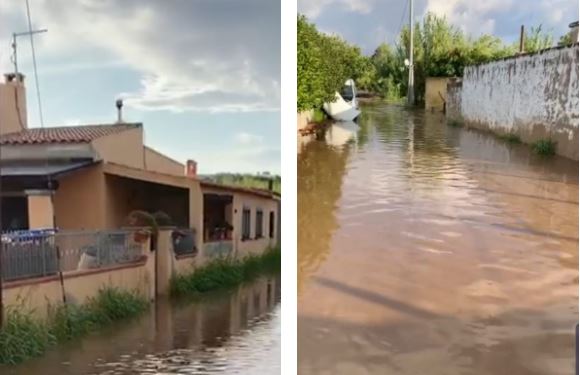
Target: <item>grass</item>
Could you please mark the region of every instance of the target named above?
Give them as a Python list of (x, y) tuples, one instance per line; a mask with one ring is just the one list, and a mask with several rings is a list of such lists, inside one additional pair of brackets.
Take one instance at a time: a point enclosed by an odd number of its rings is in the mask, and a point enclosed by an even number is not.
[(190, 273), (174, 277), (171, 281), (171, 296), (199, 295), (211, 291), (230, 288), (234, 287), (248, 281), (250, 281), (263, 274), (280, 272), (281, 266), (281, 256), (280, 249), (270, 249), (260, 255), (254, 255), (246, 257), (240, 260), (227, 258), (221, 258), (213, 261), (202, 267), (196, 269)]
[(35, 318), (33, 311), (25, 311), (20, 308), (14, 307), (6, 311), (6, 318), (4, 326), (0, 331), (0, 364), (16, 364), (41, 355), (52, 346), (87, 334), (116, 321), (128, 319), (139, 315), (146, 311), (149, 305), (147, 300), (136, 293), (128, 292), (112, 288), (107, 288), (99, 291), (96, 297), (90, 299), (84, 305), (60, 305), (49, 309), (49, 313), (46, 319)]
[(550, 156), (555, 154), (556, 150), (556, 142), (550, 139), (541, 139), (531, 144), (532, 150), (537, 154), (545, 156)]
[(521, 142), (521, 138), (520, 140), (519, 136), (514, 133), (508, 133), (504, 134), (498, 135), (498, 138), (503, 140), (509, 143), (516, 144), (520, 144)]

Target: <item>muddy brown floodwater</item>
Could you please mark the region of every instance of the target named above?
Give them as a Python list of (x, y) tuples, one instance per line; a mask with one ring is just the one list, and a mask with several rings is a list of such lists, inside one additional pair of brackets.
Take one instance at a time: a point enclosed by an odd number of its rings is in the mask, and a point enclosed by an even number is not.
[(574, 330), (578, 314), (578, 163), (558, 157), (544, 158), (533, 155), (526, 145), (511, 145), (482, 132), (446, 126), (442, 115), (407, 111), (399, 106), (374, 105), (364, 107), (358, 128), (349, 123), (332, 126), (326, 135), (302, 145), (298, 157), (299, 272), (298, 365), (300, 375), (350, 374), (471, 375), (568, 375), (574, 372)]
[(29, 375), (108, 374), (112, 375), (145, 374), (280, 374), (281, 337), (280, 304), (280, 278), (276, 277), (262, 279), (233, 291), (211, 295), (201, 301), (176, 304), (161, 300), (149, 314), (141, 319), (113, 327), (97, 334), (52, 350), (43, 357), (13, 368), (0, 368), (0, 374)]

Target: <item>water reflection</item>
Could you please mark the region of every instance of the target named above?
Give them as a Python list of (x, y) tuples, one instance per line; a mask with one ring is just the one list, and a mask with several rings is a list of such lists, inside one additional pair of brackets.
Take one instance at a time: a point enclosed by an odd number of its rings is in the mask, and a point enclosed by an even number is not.
[(280, 373), (280, 278), (264, 278), (231, 292), (213, 295), (202, 301), (173, 304), (168, 301), (159, 301), (151, 313), (138, 321), (113, 327), (97, 335), (57, 348), (41, 358), (11, 369), (0, 369), (1, 374), (130, 374), (163, 373), (213, 374), (217, 373), (232, 374)]
[(356, 141), (352, 145), (356, 145), (357, 132), (359, 127), (356, 123), (352, 122), (341, 122), (330, 125), (325, 134), (325, 143), (330, 146), (339, 147), (346, 145), (349, 141)]
[(299, 292), (298, 351), (300, 374), (501, 374), (568, 374), (573, 362), (573, 329), (578, 313), (578, 164), (563, 158), (543, 158), (533, 155), (525, 145), (511, 145), (481, 132), (448, 127), (438, 114), (405, 111), (402, 107), (380, 105), (364, 107), (357, 138), (338, 147), (321, 140), (308, 143), (298, 157), (299, 249)]

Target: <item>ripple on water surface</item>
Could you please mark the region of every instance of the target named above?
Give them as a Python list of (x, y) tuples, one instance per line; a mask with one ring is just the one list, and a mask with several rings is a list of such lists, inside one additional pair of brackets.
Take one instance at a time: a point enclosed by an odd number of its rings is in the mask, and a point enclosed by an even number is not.
[(511, 145), (482, 132), (446, 126), (443, 116), (386, 105), (364, 107), (357, 131), (342, 143), (314, 140), (302, 146), (298, 158), (298, 237), (299, 293), (298, 351), (300, 374), (402, 374), (481, 375), (507, 373), (512, 375), (569, 374), (573, 358), (573, 332), (578, 310), (578, 164), (562, 158), (541, 158), (531, 154), (527, 145)]

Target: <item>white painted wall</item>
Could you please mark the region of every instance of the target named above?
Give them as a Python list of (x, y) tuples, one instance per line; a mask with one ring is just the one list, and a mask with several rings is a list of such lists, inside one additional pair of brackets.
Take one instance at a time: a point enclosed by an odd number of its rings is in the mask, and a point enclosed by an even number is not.
[(559, 153), (578, 160), (578, 117), (579, 113), (578, 58), (578, 45), (570, 47), (549, 49), (539, 53), (526, 55), (466, 68), (464, 72), (461, 100), (461, 112), (466, 123), (478, 127), (486, 128), (499, 133), (513, 132), (517, 134), (525, 141), (530, 142), (542, 138), (552, 138), (558, 142)]

